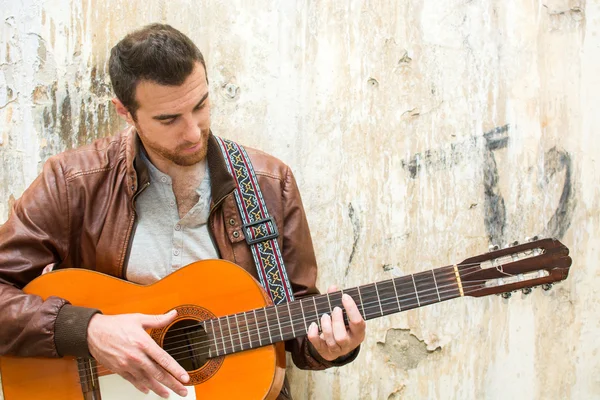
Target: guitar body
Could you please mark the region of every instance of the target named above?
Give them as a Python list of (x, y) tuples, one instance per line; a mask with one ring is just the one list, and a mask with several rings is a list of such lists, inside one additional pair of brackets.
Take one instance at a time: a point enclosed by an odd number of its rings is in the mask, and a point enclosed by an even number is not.
[[(234, 264), (220, 260), (208, 260), (190, 264), (152, 285), (140, 286), (99, 273), (81, 269), (62, 270), (46, 274), (33, 281), (23, 289), (27, 294), (35, 294), (45, 298), (55, 296), (67, 299), (74, 305), (100, 309), (105, 314), (123, 314), (130, 313), (161, 314), (177, 308), (179, 317), (172, 325), (184, 320), (201, 322), (207, 319), (259, 308), (272, 303), (258, 282), (248, 273)], [(285, 370), (285, 354), (283, 342), (276, 344), (211, 359), (196, 370), (188, 370), (191, 378), (188, 398), (209, 399), (275, 399), (282, 387)], [(76, 359), (67, 357), (60, 359), (38, 358), (0, 357), (0, 369), (5, 400), (75, 400), (100, 398), (84, 394), (79, 371), (81, 366)], [(132, 400), (139, 398), (144, 399), (159, 398), (154, 395), (144, 395), (123, 379), (121, 388), (110, 392), (108, 387), (118, 376), (109, 374), (99, 379), (103, 399), (116, 400), (121, 398)], [(169, 327), (149, 332), (159, 344)]]

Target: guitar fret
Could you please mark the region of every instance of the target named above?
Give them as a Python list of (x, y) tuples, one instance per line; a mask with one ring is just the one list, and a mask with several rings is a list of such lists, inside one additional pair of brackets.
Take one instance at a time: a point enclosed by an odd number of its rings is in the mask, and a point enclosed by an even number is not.
[(285, 303), (287, 304), (288, 312), (291, 326), (292, 330), (292, 337), (296, 337), (294, 326), (294, 324), (292, 314), (290, 308), (290, 302)]
[(383, 310), (379, 293), (377, 282), (375, 282), (374, 286), (375, 288), (377, 299), (379, 307), (381, 314), (382, 317), (384, 314)]
[(411, 275), (412, 280), (414, 288), (415, 288), (415, 293), (417, 301), (417, 303), (419, 307), (421, 306), (418, 294), (418, 292), (415, 281), (414, 276), (415, 275)]
[(237, 316), (237, 314), (234, 314), (235, 319), (236, 323), (236, 327), (238, 332), (238, 335), (240, 343), (240, 350), (243, 350), (243, 342), (242, 340), (240, 327), (239, 322)]
[(247, 314), (248, 313), (244, 312), (245, 325), (247, 334), (248, 336), (249, 344), (249, 348), (253, 348), (253, 345), (248, 323)]
[(326, 293), (326, 295), (329, 307), (329, 313), (327, 314), (331, 314), (333, 310), (332, 306), (331, 305), (330, 296), (329, 298), (329, 293)]
[[(217, 356), (219, 355), (219, 352), (215, 334), (214, 323), (213, 319), (210, 320), (211, 326), (211, 330), (213, 335), (213, 339), (215, 347), (215, 351)], [(211, 356), (210, 353), (210, 347), (209, 350), (209, 357)]]
[(401, 305), (396, 286), (396, 283), (394, 279), (392, 279), (392, 285), (394, 289), (396, 300), (396, 301), (398, 305), (398, 311), (402, 311)]
[(223, 330), (221, 324), (221, 318), (216, 319), (218, 320), (219, 325), (219, 329), (221, 336), (223, 347), (223, 354), (227, 354), (226, 349), (225, 341), (224, 339)]
[(434, 270), (431, 270), (431, 271), (433, 278), (436, 290), (437, 295), (438, 297), (438, 301), (442, 301), (440, 296), (439, 289), (437, 283), (437, 281), (435, 277), (435, 273)]
[(282, 340), (284, 336), (283, 334), (282, 329), (282, 328), (278, 312), (278, 307), (276, 306), (272, 308), (276, 309), (275, 310), (277, 320), (278, 328), (279, 326), (280, 336)]
[(366, 320), (377, 317), (382, 315), (379, 309), (377, 302), (377, 293), (375, 284), (362, 285), (360, 291), (362, 298), (363, 309), (365, 314), (364, 319)]
[(262, 338), (260, 332), (259, 326), (258, 323), (258, 319), (256, 314), (256, 310), (254, 309), (253, 311), (255, 324), (256, 326), (256, 330), (259, 341), (259, 345), (262, 346)]
[(387, 315), (395, 313), (400, 311), (398, 300), (397, 291), (394, 284), (394, 280), (385, 280), (387, 281), (378, 282), (377, 287), (381, 303), (381, 308), (383, 311), (383, 315)]
[(233, 340), (232, 332), (229, 320), (229, 316), (226, 316), (227, 324), (229, 331), (229, 336), (232, 346), (232, 352), (236, 351), (235, 350), (235, 346)]
[(308, 332), (308, 326), (306, 322), (306, 319), (303, 307), (303, 303), (301, 299), (300, 301), (299, 301), (302, 314), (303, 321), (304, 323), (305, 331)]
[(440, 301), (439, 293), (436, 287), (436, 282), (433, 278), (435, 277), (431, 273), (427, 272), (421, 272), (413, 275), (417, 288), (419, 295), (420, 301), (420, 305), (422, 306), (436, 303)]
[(342, 290), (340, 290), (340, 300), (339, 298), (340, 303), (340, 307), (342, 311), (342, 314), (345, 325), (349, 325), (349, 320), (346, 313), (345, 309), (343, 305), (343, 300), (342, 302), (344, 291)]
[(399, 300), (401, 306), (401, 310), (404, 311), (412, 309), (417, 307), (417, 303), (415, 301), (416, 297), (416, 293), (414, 290), (414, 286), (412, 281), (412, 277), (406, 276), (394, 278), (395, 285), (397, 286), (400, 295)]
[(322, 331), (321, 326), (319, 315), (319, 312), (317, 307), (315, 297), (317, 296), (313, 296), (312, 298), (315, 310), (317, 323), (319, 328), (319, 331)]
[(274, 343), (273, 342), (271, 335), (270, 325), (267, 313), (267, 309), (265, 308), (263, 308), (265, 317), (266, 324), (269, 336), (269, 339), (270, 343)]
[(366, 319), (366, 316), (364, 308), (364, 303), (362, 298), (361, 289), (360, 291), (360, 286), (358, 286), (357, 289), (359, 295), (361, 310), (362, 308), (362, 313), (363, 319), (367, 320)]

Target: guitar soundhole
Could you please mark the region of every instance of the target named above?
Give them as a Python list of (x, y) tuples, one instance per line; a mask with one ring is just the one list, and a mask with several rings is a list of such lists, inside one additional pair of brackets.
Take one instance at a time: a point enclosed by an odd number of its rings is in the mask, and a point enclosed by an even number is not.
[(187, 371), (192, 371), (197, 370), (206, 364), (208, 360), (209, 338), (202, 325), (199, 321), (191, 319), (181, 319), (169, 327), (163, 339), (163, 349), (168, 353)]

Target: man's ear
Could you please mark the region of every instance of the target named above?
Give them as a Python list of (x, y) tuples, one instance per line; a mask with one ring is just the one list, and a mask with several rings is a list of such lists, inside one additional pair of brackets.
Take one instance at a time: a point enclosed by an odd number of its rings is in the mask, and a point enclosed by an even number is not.
[(118, 115), (125, 120), (128, 124), (133, 125), (134, 125), (134, 121), (132, 115), (119, 99), (115, 97), (111, 101), (115, 107), (115, 109)]

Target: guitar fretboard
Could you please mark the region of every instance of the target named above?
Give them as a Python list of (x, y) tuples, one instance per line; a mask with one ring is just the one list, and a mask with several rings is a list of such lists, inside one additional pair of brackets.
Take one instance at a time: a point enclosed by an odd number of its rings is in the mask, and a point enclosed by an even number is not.
[[(323, 314), (331, 314), (335, 307), (340, 307), (343, 311), (342, 298), (343, 293), (350, 295), (356, 303), (363, 318), (368, 320), (440, 302), (461, 296), (455, 267), (449, 266), (437, 269), (369, 284), (332, 293), (303, 298), (290, 303), (261, 308), (204, 321), (204, 328), (210, 339), (210, 344), (207, 348), (209, 358), (251, 349), (306, 335), (309, 327), (314, 322), (320, 326), (320, 319)], [(346, 323), (348, 317), (343, 310)]]

